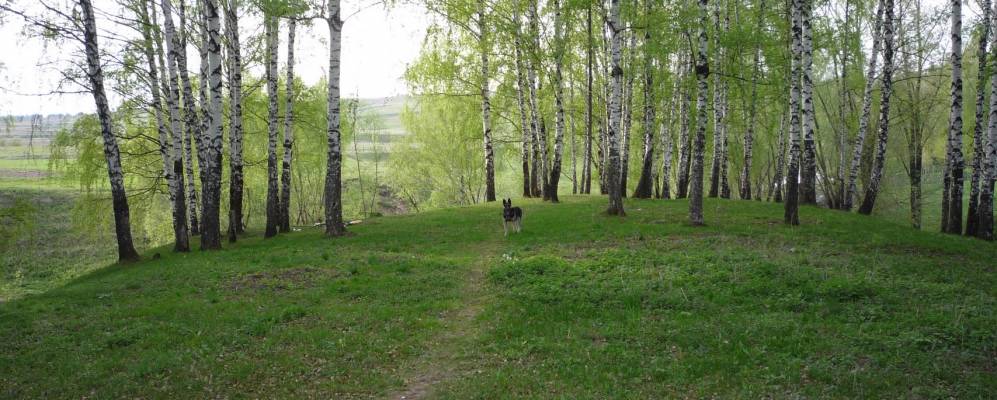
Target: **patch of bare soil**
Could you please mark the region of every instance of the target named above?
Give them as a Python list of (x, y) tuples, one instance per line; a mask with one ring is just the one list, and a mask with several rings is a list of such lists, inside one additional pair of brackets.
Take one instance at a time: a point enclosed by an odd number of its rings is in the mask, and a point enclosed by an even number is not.
[(309, 288), (315, 286), (317, 282), (338, 276), (340, 271), (332, 269), (324, 269), (309, 267), (302, 267), (252, 273), (238, 276), (229, 283), (228, 288), (234, 291), (285, 291), (295, 289)]

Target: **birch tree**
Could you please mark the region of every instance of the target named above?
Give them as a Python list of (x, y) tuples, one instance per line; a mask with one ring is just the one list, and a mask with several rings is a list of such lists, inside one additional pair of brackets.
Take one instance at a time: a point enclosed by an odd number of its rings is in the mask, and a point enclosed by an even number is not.
[(816, 156), (815, 129), (815, 115), (813, 99), (813, 37), (811, 22), (813, 4), (812, 0), (805, 0), (802, 5), (801, 15), (802, 35), (802, 113), (803, 147), (800, 183), (800, 202), (807, 204), (816, 204)]
[(558, 195), (558, 187), (562, 166), (562, 157), (565, 126), (564, 87), (562, 70), (565, 50), (565, 42), (563, 30), (563, 12), (560, 0), (554, 0), (553, 5), (555, 9), (554, 24), (555, 33), (554, 40), (554, 59), (555, 69), (554, 73), (556, 122), (555, 127), (554, 152), (550, 175), (544, 197), (554, 203), (559, 202)]
[(205, 135), (205, 158), (206, 164), (201, 167), (207, 177), (203, 189), (203, 231), (201, 237), (201, 250), (221, 249), (220, 218), (221, 178), (222, 154), (222, 101), (220, 19), (218, 0), (204, 0), (204, 5), (207, 22), (208, 81), (209, 95), (208, 129)]
[[(186, 50), (187, 46), (186, 17), (185, 5), (181, 3), (179, 9), (179, 17), (180, 29), (175, 36), (179, 42), (177, 47), (176, 56), (177, 70), (180, 78), (183, 98), (183, 114), (185, 158), (185, 169), (186, 179), (188, 183), (187, 190), (188, 210), (192, 235), (197, 235), (201, 234), (201, 223), (198, 216), (198, 194), (196, 190), (194, 176), (194, 162), (196, 153), (199, 168), (202, 168), (200, 175), (203, 190), (203, 166), (205, 162), (202, 156), (202, 137), (199, 126), (192, 86), (187, 66)], [(161, 0), (165, 15), (171, 15), (166, 12), (167, 7), (173, 8), (169, 0)], [(172, 25), (171, 19), (167, 18), (163, 21)]]
[(515, 40), (515, 63), (517, 83), (516, 90), (521, 126), (521, 158), (523, 178), (523, 197), (528, 198), (533, 196), (530, 161), (532, 130), (529, 120), (529, 111), (526, 105), (525, 95), (526, 87), (526, 80), (523, 70), (523, 59), (521, 47), (520, 33), (518, 27), (518, 22), (519, 18), (518, 15), (513, 18), (517, 21), (517, 30)]
[(538, 78), (538, 69), (541, 68), (540, 59), (539, 18), (537, 8), (537, 0), (527, 0), (529, 4), (527, 14), (530, 41), (526, 66), (528, 79), (530, 103), (532, 118), (531, 125), (532, 131), (533, 163), (534, 197), (542, 196), (545, 200), (549, 197), (543, 190), (547, 188), (550, 167), (547, 162), (547, 152), (546, 135), (544, 131), (542, 115), (540, 115), (538, 94), (540, 90)]
[(786, 178), (785, 211), (784, 219), (786, 224), (793, 225), (799, 225), (799, 210), (800, 194), (799, 181), (801, 149), (801, 94), (802, 56), (803, 51), (802, 44), (802, 10), (804, 6), (803, 2), (811, 0), (792, 0), (791, 7), (791, 33), (792, 37), (791, 52), (790, 102), (789, 153), (788, 171)]
[(950, 0), (951, 18), (951, 51), (950, 55), (952, 67), (951, 96), (951, 110), (949, 118), (949, 127), (946, 151), (946, 158), (943, 194), (942, 233), (962, 234), (962, 224), (963, 178), (964, 162), (962, 150), (962, 131), (963, 127), (962, 112), (962, 33), (961, 0)]
[(868, 130), (872, 104), (872, 96), (877, 78), (876, 71), (878, 54), (881, 46), (882, 24), (884, 5), (885, 0), (879, 0), (875, 18), (873, 22), (873, 41), (871, 54), (869, 58), (862, 103), (862, 107), (857, 134), (854, 141), (853, 154), (850, 166), (846, 194), (844, 201), (843, 210), (850, 211), (857, 197), (857, 182), (862, 161), (863, 147)]
[(106, 161), (111, 191), (119, 262), (137, 261), (140, 257), (134, 247), (131, 233), (130, 212), (124, 182), (124, 174), (122, 169), (120, 153), (116, 138), (113, 132), (113, 122), (104, 87), (104, 73), (101, 65), (96, 23), (92, 4), (90, 0), (80, 0), (83, 28), (83, 43), (86, 57), (87, 73), (87, 78), (90, 85), (90, 91), (94, 99), (101, 128), (101, 135), (103, 142), (103, 151)]
[(592, 10), (593, 6), (590, 2), (586, 8), (587, 49), (586, 72), (587, 85), (586, 94), (586, 132), (581, 192), (585, 194), (591, 194), (591, 171), (593, 160), (592, 161), (593, 117), (593, 79), (594, 45), (592, 27)]
[[(991, 79), (989, 118), (988, 123), (987, 135), (984, 145), (985, 152), (983, 162), (984, 173), (981, 184), (978, 213), (977, 237), (990, 241), (994, 240), (994, 191), (997, 180), (997, 79)], [(997, 48), (997, 33), (992, 38), (991, 48)]]
[[(157, 65), (152, 28), (157, 25), (154, 10), (150, 13), (149, 1), (142, 0), (141, 9), (143, 48), (148, 66), (148, 75), (149, 89), (152, 99), (151, 107), (155, 117), (161, 155), (163, 162), (163, 173), (168, 186), (168, 193), (172, 211), (172, 224), (174, 232), (174, 252), (189, 252), (189, 236), (186, 215), (186, 208), (183, 184), (182, 145), (178, 140), (171, 143), (171, 138), (180, 139), (179, 130), (168, 130), (166, 119), (169, 119), (170, 127), (175, 128), (175, 119), (164, 117), (160, 90), (161, 82)], [(168, 101), (170, 110), (176, 107), (175, 98)]]
[[(690, 132), (689, 109), (691, 105), (691, 91), (683, 84), (681, 90), (681, 98), (679, 106), (680, 122), (679, 145), (679, 162), (677, 175), (677, 198), (688, 198), (689, 179), (691, 160)], [(680, 58), (680, 67), (681, 73), (679, 79), (684, 82), (688, 78), (690, 67), (692, 62), (690, 53), (688, 60)]]
[[(743, 159), (744, 159), (740, 176), (740, 198), (744, 200), (751, 200), (751, 172), (753, 157), (753, 152), (754, 130), (757, 123), (757, 115), (758, 83), (761, 64), (762, 47), (759, 41), (754, 50), (753, 55), (751, 81), (751, 90), (749, 108), (749, 120), (745, 132), (743, 140)], [(765, 4), (765, 0), (760, 0), (755, 15), (757, 26), (756, 24), (754, 35), (759, 38), (763, 33), (764, 26)]]
[(770, 191), (770, 196), (774, 202), (779, 203), (783, 201), (784, 197), (784, 171), (786, 162), (787, 142), (786, 131), (787, 115), (783, 112), (780, 122), (777, 139), (777, 145), (775, 146), (777, 151), (776, 155), (775, 168), (773, 179)]
[(894, 26), (895, 16), (893, 0), (884, 0), (885, 12), (883, 26), (883, 56), (882, 89), (880, 108), (879, 133), (874, 161), (869, 184), (863, 202), (858, 211), (859, 213), (868, 215), (872, 213), (879, 190), (886, 159), (887, 142), (890, 124), (890, 99), (892, 92), (892, 84), (894, 49)]
[(243, 133), (242, 88), (242, 63), (239, 32), (238, 13), (238, 0), (226, 0), (225, 5), (225, 18), (227, 38), (229, 70), (229, 96), (230, 114), (229, 121), (230, 125), (229, 138), (230, 183), (229, 192), (229, 241), (234, 242), (238, 234), (244, 233), (243, 216), (243, 192), (244, 188), (243, 167)]
[(268, 97), (268, 115), (267, 124), (268, 128), (267, 173), (266, 217), (265, 238), (276, 236), (279, 230), (281, 214), (280, 196), (278, 186), (277, 146), (278, 136), (278, 83), (277, 70), (279, 21), (274, 10), (264, 9), (264, 21), (266, 52), (266, 82)]
[[(644, 135), (641, 174), (633, 196), (637, 198), (651, 198), (654, 182), (653, 178), (654, 150), (655, 114), (654, 103), (654, 90), (652, 52), (650, 48), (651, 40), (651, 31), (649, 26), (644, 28), (644, 65), (643, 71), (644, 83), (643, 87), (644, 107)], [(651, 15), (651, 2), (645, 0), (645, 19)]]
[(690, 202), (690, 224), (695, 225), (704, 225), (703, 208), (704, 159), (707, 112), (707, 98), (709, 67), (707, 55), (708, 45), (707, 31), (708, 17), (707, 0), (699, 0), (699, 21), (698, 44), (695, 69), (697, 78), (697, 103), (696, 107), (697, 119), (697, 127), (693, 145), (691, 168), (691, 183), (689, 192)]
[(496, 201), (494, 152), (492, 142), (491, 102), (489, 88), (490, 77), (489, 72), (489, 34), (488, 21), (486, 21), (486, 1), (482, 0), (478, 3), (480, 8), (478, 16), (481, 69), (481, 84), (483, 136), (485, 175), (485, 201), (492, 202)]
[(980, 34), (977, 51), (978, 67), (977, 91), (974, 126), (972, 172), (970, 182), (970, 192), (965, 234), (967, 236), (977, 236), (979, 221), (979, 214), (980, 182), (985, 174), (983, 169), (985, 154), (985, 113), (988, 76), (988, 43), (991, 32), (991, 0), (981, 0), (981, 6), (983, 13), (980, 29)]
[(279, 220), (280, 232), (290, 232), (291, 173), (294, 142), (294, 115), (293, 110), (295, 93), (294, 88), (294, 56), (295, 34), (297, 22), (295, 18), (288, 18), (288, 37), (285, 106), (283, 157), (281, 167), (281, 188), (279, 204), (280, 209)]
[(713, 138), (713, 149), (710, 180), (709, 197), (714, 198), (719, 196), (722, 167), (724, 156), (724, 144), (726, 140), (726, 125), (724, 109), (723, 86), (723, 69), (724, 50), (720, 42), (720, 38), (722, 31), (721, 22), (721, 1), (716, 1), (714, 9), (714, 28), (715, 34), (713, 41), (716, 48), (714, 52), (716, 61), (714, 65), (715, 73), (712, 74), (713, 80), (713, 119), (714, 123)]
[[(609, 198), (609, 203), (606, 214), (620, 216), (625, 216), (621, 190), (620, 175), (616, 172), (620, 170), (620, 134), (619, 130), (621, 126), (621, 94), (623, 83), (623, 71), (621, 65), (621, 47), (623, 39), (624, 31), (620, 18), (620, 0), (610, 0), (610, 13), (607, 26), (611, 35), (611, 58), (612, 62), (611, 77), (611, 91), (608, 105), (610, 116), (607, 133), (608, 157), (606, 180)], [(699, 0), (703, 3), (707, 0)]]
[(343, 236), (346, 232), (342, 214), (342, 200), (341, 167), (342, 160), (340, 130), (340, 65), (343, 21), (340, 16), (341, 9), (339, 0), (329, 0), (326, 19), (330, 34), (329, 45), (328, 99), (327, 134), (328, 143), (327, 160), (327, 168), (324, 193), (325, 211), (325, 232), (327, 236)]

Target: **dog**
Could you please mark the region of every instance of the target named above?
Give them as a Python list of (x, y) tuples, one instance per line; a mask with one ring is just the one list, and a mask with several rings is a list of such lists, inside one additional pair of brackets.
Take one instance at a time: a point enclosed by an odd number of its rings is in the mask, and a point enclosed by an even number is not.
[(509, 231), (509, 224), (512, 223), (515, 234), (521, 232), (521, 223), (523, 215), (523, 210), (519, 207), (512, 207), (511, 199), (503, 199), (503, 224), (505, 232), (505, 236), (507, 236)]

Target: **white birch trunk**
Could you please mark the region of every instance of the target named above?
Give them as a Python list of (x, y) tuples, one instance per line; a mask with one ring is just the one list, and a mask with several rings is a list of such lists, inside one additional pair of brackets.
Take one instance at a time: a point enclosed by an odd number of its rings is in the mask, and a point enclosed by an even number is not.
[[(149, 87), (152, 97), (151, 107), (155, 117), (160, 147), (160, 151), (163, 162), (163, 173), (168, 186), (168, 191), (172, 214), (172, 223), (174, 230), (174, 251), (181, 252), (189, 252), (189, 236), (186, 218), (186, 207), (184, 199), (183, 186), (182, 161), (176, 157), (180, 155), (180, 147), (170, 141), (170, 137), (179, 138), (179, 131), (168, 132), (168, 128), (163, 113), (160, 89), (162, 83), (157, 65), (151, 28), (157, 25), (153, 6), (151, 16), (148, 0), (142, 0), (142, 33), (144, 41), (144, 50), (148, 65), (148, 73)], [(170, 109), (175, 108), (175, 98), (168, 98)]]
[(697, 90), (697, 127), (693, 145), (691, 168), (691, 181), (689, 193), (690, 201), (689, 215), (691, 224), (695, 226), (704, 225), (703, 206), (703, 199), (705, 144), (707, 117), (707, 99), (708, 85), (707, 81), (710, 74), (708, 60), (708, 40), (707, 33), (708, 15), (707, 0), (699, 0), (699, 15), (698, 50), (696, 60)]
[(608, 157), (606, 181), (609, 197), (609, 202), (606, 214), (620, 216), (625, 215), (619, 179), (620, 163), (621, 95), (623, 83), (623, 72), (621, 66), (621, 49), (624, 33), (623, 26), (620, 20), (620, 0), (610, 0), (611, 5), (608, 26), (611, 33), (611, 57), (612, 61), (611, 78), (611, 91), (608, 105), (610, 116), (607, 138)]
[(802, 44), (803, 48), (802, 59), (802, 113), (803, 147), (800, 186), (800, 201), (805, 204), (816, 204), (816, 154), (815, 131), (815, 115), (813, 99), (813, 52), (811, 18), (813, 4), (811, 0), (804, 1), (802, 12)]
[(554, 20), (555, 38), (555, 71), (554, 75), (555, 103), (555, 132), (553, 160), (544, 197), (554, 203), (559, 202), (558, 195), (558, 188), (562, 165), (562, 160), (565, 125), (564, 96), (564, 88), (562, 72), (562, 68), (564, 53), (564, 42), (562, 24), (562, 13), (560, 0), (554, 0), (555, 15)]
[(324, 192), (325, 212), (325, 233), (329, 236), (343, 236), (346, 232), (342, 216), (341, 162), (342, 163), (340, 128), (340, 69), (342, 34), (342, 28), (343, 22), (340, 18), (340, 0), (330, 0), (328, 4), (328, 14), (326, 18), (330, 33), (329, 45), (328, 102), (328, 120), (327, 137), (328, 142), (327, 169)]
[(266, 55), (266, 76), (268, 100), (268, 115), (267, 124), (268, 128), (267, 167), (266, 224), (264, 237), (268, 238), (277, 235), (279, 230), (281, 209), (278, 182), (277, 145), (279, 132), (278, 121), (278, 79), (277, 72), (279, 22), (276, 16), (270, 15), (264, 15)]
[(288, 39), (285, 112), (284, 127), (284, 150), (282, 162), (281, 176), (280, 215), (279, 227), (281, 232), (290, 232), (291, 175), (294, 141), (294, 116), (293, 109), (295, 93), (294, 88), (294, 50), (296, 27), (296, 21), (292, 16), (288, 23)]
[(204, 193), (202, 210), (203, 230), (201, 237), (201, 250), (221, 249), (220, 208), (221, 190), (222, 142), (223, 138), (222, 129), (222, 74), (221, 59), (220, 14), (217, 0), (204, 0), (207, 23), (207, 35), (209, 106), (207, 130), (205, 136), (205, 150), (206, 168), (201, 167), (208, 172), (206, 184), (202, 189)]
[(870, 56), (863, 95), (862, 109), (859, 121), (858, 131), (854, 142), (853, 153), (849, 171), (846, 195), (844, 201), (843, 210), (847, 211), (851, 210), (858, 194), (857, 185), (859, 171), (861, 166), (864, 143), (868, 130), (871, 113), (873, 91), (877, 79), (876, 68), (878, 54), (881, 46), (882, 22), (885, 0), (879, 0), (873, 30), (873, 44), (872, 51)]
[(963, 127), (962, 112), (962, 13), (961, 0), (950, 0), (951, 18), (951, 51), (950, 55), (952, 68), (951, 95), (951, 108), (950, 112), (946, 159), (946, 172), (943, 191), (946, 197), (943, 201), (948, 206), (943, 208), (943, 214), (942, 231), (946, 233), (962, 234), (963, 171), (965, 167), (962, 149), (962, 131)]
[(880, 125), (876, 153), (868, 187), (863, 202), (858, 211), (862, 214), (870, 215), (874, 207), (886, 161), (887, 142), (889, 130), (890, 98), (892, 93), (892, 82), (894, 51), (894, 0), (884, 0), (885, 11), (883, 27), (883, 53), (884, 59), (882, 79), (882, 90), (880, 110)]
[(494, 152), (492, 142), (491, 106), (489, 84), (490, 80), (489, 71), (489, 59), (488, 54), (490, 50), (488, 39), (488, 27), (486, 19), (485, 0), (479, 3), (480, 9), (478, 16), (479, 29), (481, 70), (481, 83), (483, 138), (484, 161), (485, 167), (485, 201), (492, 202), (496, 201)]
[[(195, 150), (199, 169), (205, 163), (202, 158), (200, 125), (196, 111), (192, 87), (187, 67), (186, 49), (187, 45), (185, 7), (182, 2), (179, 9), (179, 20), (181, 29), (174, 36), (178, 42), (174, 42), (176, 64), (180, 79), (183, 97), (183, 121), (184, 129), (183, 136), (185, 152), (185, 170), (187, 185), (188, 210), (192, 234), (199, 235), (201, 231), (201, 224), (199, 220), (198, 194), (194, 177), (194, 170)], [(163, 4), (164, 10), (172, 5)], [(170, 0), (160, 0), (166, 2)], [(203, 176), (203, 171), (199, 175)]]
[(792, 51), (790, 93), (790, 103), (789, 154), (788, 171), (786, 177), (785, 211), (784, 218), (786, 224), (793, 225), (799, 225), (799, 218), (798, 213), (800, 196), (799, 189), (799, 180), (801, 149), (801, 86), (802, 64), (801, 60), (803, 51), (802, 46), (802, 15), (803, 2), (808, 0), (792, 0), (791, 11)]
[(239, 33), (237, 1), (228, 0), (226, 4), (226, 28), (228, 35), (229, 68), (230, 134), (229, 148), (230, 160), (229, 219), (230, 241), (236, 241), (236, 235), (244, 232), (243, 217), (243, 195), (244, 185), (243, 181), (242, 108), (242, 65)]
[(119, 149), (116, 138), (112, 131), (113, 122), (105, 91), (93, 7), (90, 0), (80, 0), (84, 30), (83, 35), (87, 67), (87, 77), (90, 84), (90, 91), (94, 98), (98, 117), (101, 127), (101, 135), (103, 142), (103, 150), (107, 166), (112, 198), (119, 262), (137, 261), (140, 257), (134, 248), (130, 227), (130, 216)]

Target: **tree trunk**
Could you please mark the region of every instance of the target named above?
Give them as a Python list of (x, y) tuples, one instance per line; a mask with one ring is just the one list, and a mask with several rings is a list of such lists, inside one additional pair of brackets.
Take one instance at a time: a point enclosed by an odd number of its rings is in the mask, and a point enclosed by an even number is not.
[[(731, 194), (728, 176), (729, 176), (729, 126), (727, 122), (729, 114), (728, 91), (728, 83), (726, 79), (721, 79), (721, 99), (720, 106), (723, 117), (722, 146), (720, 174), (720, 197), (726, 199), (730, 199)], [(725, 35), (729, 30), (729, 13), (725, 9), (722, 30)], [(724, 62), (726, 53), (718, 43), (718, 48), (722, 54), (718, 61), (718, 65)], [(718, 38), (720, 33), (718, 31)]]
[(277, 155), (278, 127), (278, 73), (277, 69), (278, 47), (278, 37), (279, 23), (276, 17), (271, 15), (264, 15), (266, 55), (266, 74), (268, 98), (268, 129), (267, 174), (266, 223), (264, 237), (268, 238), (277, 235), (280, 223), (281, 206), (279, 200)]
[(689, 178), (691, 159), (689, 109), (691, 105), (691, 94), (685, 83), (690, 68), (691, 60), (682, 60), (680, 56), (680, 67), (682, 71), (679, 79), (683, 82), (681, 85), (681, 99), (679, 109), (680, 118), (679, 159), (677, 186), (677, 198), (684, 198), (688, 197)]
[[(151, 27), (157, 26), (154, 9), (151, 17), (149, 1), (143, 0), (141, 17), (144, 51), (148, 65), (148, 76), (152, 100), (151, 107), (155, 117), (160, 147), (160, 151), (163, 162), (163, 173), (168, 186), (168, 191), (172, 212), (172, 223), (174, 230), (174, 252), (189, 252), (189, 237), (186, 216), (186, 207), (183, 189), (182, 161), (178, 158), (183, 145), (177, 146), (175, 141), (171, 146), (170, 137), (180, 138), (178, 131), (174, 131), (169, 134), (163, 114), (160, 90), (161, 82), (158, 71), (152, 35)], [(169, 98), (168, 102), (171, 110), (176, 106), (175, 98)]]
[(592, 9), (593, 5), (589, 3), (586, 8), (587, 12), (587, 23), (586, 21), (588, 46), (587, 51), (587, 66), (586, 71), (587, 75), (586, 106), (586, 132), (584, 162), (582, 176), (582, 184), (581, 193), (586, 194), (591, 194), (591, 188), (592, 151), (593, 117), (593, 73), (594, 49), (592, 27)]
[(554, 23), (555, 61), (554, 83), (555, 95), (555, 138), (553, 160), (544, 197), (554, 203), (559, 203), (558, 188), (562, 165), (563, 141), (565, 126), (564, 94), (562, 68), (564, 52), (564, 42), (562, 24), (562, 13), (560, 0), (554, 0), (553, 5), (555, 9)]
[[(638, 198), (651, 198), (654, 184), (653, 174), (654, 154), (654, 139), (655, 121), (653, 71), (652, 54), (650, 47), (651, 37), (650, 28), (645, 27), (644, 42), (644, 85), (643, 89), (644, 103), (644, 133), (643, 152), (641, 174), (636, 188), (633, 197)], [(645, 16), (651, 16), (651, 2), (645, 0)]]
[(661, 186), (660, 199), (671, 199), (671, 180), (670, 182), (673, 152), (673, 148), (671, 128), (672, 121), (672, 113), (669, 112), (674, 104), (676, 99), (681, 95), (679, 89), (680, 88), (678, 79), (676, 79), (673, 87), (672, 94), (669, 99), (668, 104), (663, 104), (663, 116), (661, 124), (660, 138), (662, 151)]
[(847, 186), (847, 191), (842, 209), (850, 212), (857, 197), (857, 184), (859, 172), (862, 162), (862, 157), (866, 135), (868, 130), (872, 104), (872, 96), (876, 80), (876, 67), (878, 54), (881, 46), (882, 24), (885, 0), (879, 0), (873, 30), (873, 45), (868, 67), (863, 95), (863, 100), (857, 135), (855, 139)]
[(972, 166), (973, 171), (970, 182), (970, 194), (965, 236), (977, 236), (979, 221), (979, 212), (980, 182), (983, 175), (984, 141), (984, 119), (986, 103), (986, 84), (988, 80), (988, 70), (987, 66), (988, 56), (988, 44), (991, 27), (991, 0), (982, 0), (983, 17), (981, 23), (981, 31), (977, 54), (978, 68), (977, 92), (975, 114), (974, 137), (973, 145), (974, 151)]
[(622, 107), (623, 119), (621, 157), (620, 181), (621, 187), (621, 196), (626, 197), (629, 178), (629, 164), (631, 143), (632, 123), (633, 87), (634, 79), (636, 75), (635, 71), (636, 35), (633, 31), (629, 33), (630, 43), (626, 50), (626, 58), (625, 62), (630, 73), (625, 75), (626, 83), (623, 93), (624, 103)]
[[(187, 41), (185, 5), (181, 3), (179, 9), (180, 30), (176, 32), (179, 37), (179, 44), (176, 48), (176, 63), (182, 87), (184, 113), (184, 144), (186, 156), (185, 165), (185, 170), (187, 185), (188, 210), (192, 235), (197, 235), (201, 234), (201, 225), (198, 215), (198, 196), (194, 176), (194, 164), (195, 150), (197, 156), (198, 166), (200, 170), (205, 163), (202, 158), (201, 147), (201, 132), (195, 132), (196, 126), (200, 131), (191, 83), (187, 67), (186, 49)], [(164, 14), (167, 6), (163, 4)]]
[(962, 112), (962, 39), (961, 0), (950, 0), (951, 18), (951, 61), (952, 65), (951, 106), (947, 144), (945, 185), (943, 192), (948, 196), (942, 200), (948, 206), (943, 208), (943, 233), (962, 234), (962, 218), (963, 180), (964, 162), (962, 150), (962, 131), (963, 127)]
[(690, 199), (690, 224), (695, 225), (704, 225), (703, 208), (704, 159), (707, 113), (707, 99), (709, 68), (707, 52), (708, 42), (707, 31), (708, 17), (707, 0), (699, 0), (699, 11), (700, 23), (698, 37), (698, 50), (696, 59), (697, 91), (697, 131), (694, 139), (691, 172), (691, 185), (689, 193)]
[(325, 233), (329, 236), (340, 236), (345, 235), (346, 231), (342, 216), (341, 158), (340, 117), (340, 69), (342, 26), (343, 22), (340, 18), (340, 0), (329, 0), (327, 20), (330, 33), (330, 53), (328, 80), (328, 126), (327, 130), (328, 144), (327, 169), (324, 192), (325, 212)]
[(803, 2), (801, 21), (802, 27), (802, 44), (803, 48), (802, 59), (802, 113), (803, 147), (800, 183), (800, 202), (807, 204), (816, 204), (816, 169), (815, 114), (813, 100), (813, 46), (811, 20), (813, 3), (809, 0)]
[[(749, 117), (748, 125), (744, 134), (743, 154), (744, 160), (740, 177), (741, 186), (739, 195), (742, 200), (751, 200), (751, 172), (753, 157), (753, 149), (754, 131), (757, 121), (757, 90), (762, 51), (761, 43), (757, 43), (753, 57)], [(756, 35), (760, 35), (764, 30), (765, 0), (760, 0), (756, 14), (757, 22), (756, 31)]]
[(290, 210), (291, 188), (291, 174), (294, 139), (293, 124), (294, 119), (293, 108), (295, 94), (294, 89), (294, 76), (293, 72), (294, 62), (294, 52), (296, 21), (293, 17), (289, 19), (288, 27), (287, 71), (285, 97), (286, 103), (284, 126), (284, 149), (281, 173), (281, 194), (279, 202), (280, 209), (279, 226), (281, 232), (290, 232)]
[(720, 20), (720, 2), (717, 2), (714, 8), (714, 25), (716, 33), (714, 37), (713, 42), (716, 48), (714, 53), (716, 57), (714, 67), (716, 71), (713, 75), (713, 106), (714, 114), (713, 149), (710, 180), (709, 197), (714, 198), (718, 197), (720, 189), (720, 181), (721, 167), (723, 160), (723, 147), (725, 139), (725, 133), (726, 123), (724, 119), (723, 94), (722, 89), (723, 85), (722, 78), (723, 72), (721, 71), (723, 63), (724, 51), (720, 43), (720, 35), (721, 31)]
[[(983, 161), (983, 176), (981, 184), (978, 208), (977, 237), (986, 240), (994, 241), (994, 197), (995, 181), (997, 181), (997, 79), (991, 79), (989, 118), (988, 125), (988, 133), (983, 146), (985, 150)], [(992, 47), (997, 49), (997, 33), (993, 37)]]
[[(847, 134), (848, 126), (846, 114), (846, 107), (849, 103), (850, 96), (848, 84), (848, 74), (849, 46), (843, 45), (841, 51), (840, 97), (838, 110), (839, 114), (838, 145), (838, 166), (836, 174), (837, 185), (836, 189), (836, 204), (834, 208), (839, 209), (843, 209), (847, 190), (846, 178), (847, 148)], [(850, 5), (850, 1), (845, 1), (844, 30), (840, 42), (844, 45), (849, 43), (851, 12)]]
[(208, 118), (208, 127), (205, 137), (205, 159), (207, 163), (201, 170), (207, 172), (206, 183), (202, 189), (204, 193), (202, 210), (203, 230), (201, 237), (201, 250), (221, 249), (220, 215), (222, 148), (222, 101), (220, 19), (218, 4), (217, 0), (205, 0), (208, 39), (206, 44), (208, 55), (208, 83), (210, 98)]
[(485, 2), (481, 1), (479, 14), (478, 18), (481, 50), (480, 51), (482, 80), (481, 85), (482, 106), (483, 138), (485, 173), (485, 200), (493, 203), (496, 199), (495, 178), (494, 155), (492, 144), (492, 129), (490, 115), (491, 106), (490, 102), (489, 83), (489, 64), (488, 53), (490, 50), (488, 40), (488, 29), (485, 18)]
[(884, 61), (882, 79), (882, 90), (880, 112), (880, 131), (877, 146), (877, 151), (869, 183), (864, 200), (858, 212), (866, 215), (871, 214), (874, 206), (886, 161), (887, 142), (889, 130), (890, 99), (892, 91), (892, 82), (894, 50), (893, 45), (894, 4), (894, 0), (884, 0), (885, 11), (883, 29), (883, 51)]
[(572, 186), (572, 194), (579, 194), (579, 185), (577, 173), (577, 143), (575, 105), (576, 103), (574, 81), (569, 79), (568, 86), (569, 90), (568, 99), (568, 114), (569, 122), (568, 135), (570, 139), (570, 143), (572, 170), (571, 174)]
[[(530, 160), (530, 148), (532, 132), (529, 122), (529, 111), (526, 106), (524, 91), (526, 85), (524, 77), (520, 36), (517, 27), (517, 31), (515, 39), (515, 65), (517, 77), (517, 98), (521, 122), (522, 140), (522, 152), (523, 192), (523, 197), (532, 197), (533, 193), (532, 189), (533, 175), (531, 175)], [(514, 19), (518, 23), (519, 19), (518, 14)]]
[(775, 166), (775, 170), (769, 196), (777, 203), (782, 202), (784, 197), (783, 193), (784, 189), (783, 185), (784, 177), (783, 173), (785, 167), (787, 147), (786, 128), (787, 117), (785, 113), (781, 117), (778, 135), (777, 152)]
[(611, 92), (608, 106), (610, 111), (610, 119), (607, 136), (608, 152), (608, 161), (606, 179), (609, 201), (607, 211), (608, 215), (624, 216), (625, 214), (622, 198), (620, 179), (620, 134), (619, 130), (621, 126), (621, 94), (623, 83), (623, 71), (621, 65), (621, 53), (624, 31), (620, 18), (620, 0), (610, 0), (611, 7), (608, 25), (611, 35), (611, 57), (612, 61), (611, 78)]
[(538, 93), (540, 89), (538, 78), (538, 71), (541, 67), (540, 54), (541, 49), (540, 44), (537, 5), (536, 1), (531, 1), (528, 13), (529, 33), (531, 44), (529, 61), (527, 65), (530, 88), (530, 103), (533, 116), (534, 164), (533, 168), (537, 171), (537, 182), (535, 196), (548, 200), (548, 194), (545, 190), (548, 185), (549, 167), (547, 157), (546, 133), (543, 124), (543, 118), (539, 111), (539, 104)]
[(94, 98), (97, 111), (97, 115), (100, 122), (104, 154), (107, 165), (112, 197), (119, 262), (136, 261), (140, 258), (134, 247), (130, 227), (130, 216), (128, 202), (124, 185), (120, 154), (116, 139), (112, 131), (113, 123), (110, 108), (108, 104), (104, 87), (102, 66), (100, 61), (96, 26), (93, 8), (90, 0), (80, 0), (84, 31), (84, 40), (87, 68), (87, 75), (90, 86), (90, 90)]
[(792, 51), (790, 93), (790, 109), (789, 148), (790, 154), (788, 166), (785, 200), (785, 223), (791, 225), (799, 225), (799, 203), (800, 199), (799, 180), (801, 149), (801, 86), (802, 64), (801, 60), (803, 51), (802, 46), (802, 15), (803, 2), (808, 0), (792, 0), (791, 13)]
[(244, 232), (243, 215), (243, 166), (242, 155), (243, 151), (242, 138), (243, 133), (242, 120), (242, 65), (239, 35), (238, 14), (237, 4), (233, 1), (226, 1), (226, 28), (228, 35), (229, 66), (230, 138), (229, 150), (230, 158), (229, 219), (230, 241), (236, 241), (236, 235)]

